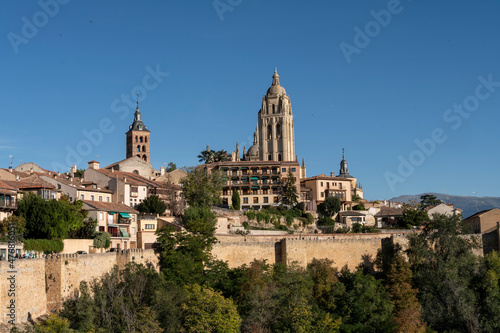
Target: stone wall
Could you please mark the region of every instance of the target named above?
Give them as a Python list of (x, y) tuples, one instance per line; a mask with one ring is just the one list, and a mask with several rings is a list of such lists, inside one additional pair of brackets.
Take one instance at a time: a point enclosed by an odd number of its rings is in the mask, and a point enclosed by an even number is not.
[[(15, 261), (15, 290), (16, 322), (26, 322), (29, 316), (36, 318), (50, 311), (59, 309), (65, 299), (74, 297), (82, 281), (89, 282), (102, 276), (116, 265), (122, 270), (128, 262), (134, 262), (158, 269), (157, 259), (153, 250), (131, 249), (126, 251), (95, 254), (78, 255), (74, 254), (62, 254), (58, 256), (51, 256), (45, 259), (25, 259)], [(9, 320), (7, 307), (13, 298), (9, 296), (9, 282), (7, 278), (11, 275), (8, 261), (0, 261), (0, 324), (6, 324)]]

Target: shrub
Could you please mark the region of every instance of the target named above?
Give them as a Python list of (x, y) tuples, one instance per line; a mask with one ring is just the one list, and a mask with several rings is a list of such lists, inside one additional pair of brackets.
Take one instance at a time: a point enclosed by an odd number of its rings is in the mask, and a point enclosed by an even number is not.
[(110, 237), (109, 233), (105, 232), (100, 232), (94, 239), (94, 247), (99, 248), (109, 248), (110, 246)]
[(248, 210), (246, 213), (245, 211), (245, 214), (250, 221), (255, 219), (256, 217), (255, 211), (251, 209), (252, 210)]
[(245, 222), (242, 223), (243, 227), (247, 230), (249, 229), (249, 223), (245, 221)]
[(24, 241), (24, 251), (49, 252), (62, 252), (64, 248), (64, 244), (62, 240), (57, 240), (37, 239), (28, 239)]

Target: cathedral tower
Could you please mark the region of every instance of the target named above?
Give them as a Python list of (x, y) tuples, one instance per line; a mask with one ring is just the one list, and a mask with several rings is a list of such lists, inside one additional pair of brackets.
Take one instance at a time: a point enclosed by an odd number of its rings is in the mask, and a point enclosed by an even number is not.
[(129, 126), (129, 130), (126, 134), (126, 157), (129, 158), (133, 156), (136, 156), (140, 158), (144, 161), (151, 164), (150, 159), (150, 132), (144, 124), (141, 118), (141, 113), (139, 109), (139, 104), (137, 100), (137, 105), (136, 110), (134, 114), (134, 119), (133, 124)]
[(278, 72), (275, 68), (272, 85), (262, 99), (262, 105), (258, 115), (258, 123), (256, 132), (254, 135), (254, 145), (250, 149), (254, 156), (249, 156), (251, 160), (255, 160), (257, 156), (256, 151), (258, 148), (258, 160), (263, 161), (295, 161), (294, 127), (293, 122), (293, 117), (290, 99), (285, 90), (280, 84)]

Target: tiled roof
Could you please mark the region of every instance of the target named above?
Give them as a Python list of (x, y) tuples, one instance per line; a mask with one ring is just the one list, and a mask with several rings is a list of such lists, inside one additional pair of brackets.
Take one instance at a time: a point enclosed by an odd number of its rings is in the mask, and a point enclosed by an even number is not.
[(52, 185), (45, 182), (41, 180), (37, 177), (35, 180), (35, 178), (31, 179), (26, 179), (26, 178), (21, 181), (9, 181), (5, 180), (4, 182), (11, 186), (12, 187), (18, 190), (29, 189), (43, 188), (46, 189), (55, 189), (55, 186)]
[(79, 178), (73, 178), (73, 180), (67, 179), (60, 176), (57, 177), (53, 178), (50, 179), (53, 179), (58, 182), (65, 185), (73, 187), (80, 191), (89, 191), (93, 192), (110, 193), (114, 193), (110, 190), (106, 189), (98, 187), (99, 188), (95, 188), (84, 186), (87, 185), (93, 185), (97, 183), (86, 181), (81, 182)]
[(472, 218), (477, 217), (494, 210), (498, 210), (500, 208), (494, 208), (486, 210), (485, 210), (475, 213), (477, 214), (472, 215), (469, 217), (465, 219), (464, 220), (464, 221)]
[(137, 174), (131, 172), (119, 171), (113, 171), (106, 169), (97, 169), (97, 171), (111, 178), (115, 178), (118, 177), (121, 182), (125, 176), (126, 178), (125, 183), (138, 186), (157, 187), (162, 186), (158, 182), (151, 180)]
[(124, 212), (129, 213), (138, 214), (139, 212), (131, 207), (124, 204), (118, 203), (114, 203), (98, 201), (82, 200), (83, 203), (89, 206), (93, 209), (98, 210), (112, 212)]
[(382, 207), (381, 208), (379, 212), (375, 214), (376, 217), (385, 216), (402, 216), (403, 212), (403, 208), (385, 207), (386, 206)]
[(14, 169), (10, 169), (2, 168), (2, 170), (4, 170), (18, 176), (22, 178), (25, 177), (29, 176), (29, 174), (28, 172), (18, 171)]

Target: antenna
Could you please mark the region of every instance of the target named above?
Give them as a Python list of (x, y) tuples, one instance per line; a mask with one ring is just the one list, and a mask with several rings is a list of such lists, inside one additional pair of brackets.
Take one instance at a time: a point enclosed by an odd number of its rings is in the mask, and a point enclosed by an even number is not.
[(10, 161), (10, 169), (12, 169), (13, 165), (13, 155), (9, 155)]

